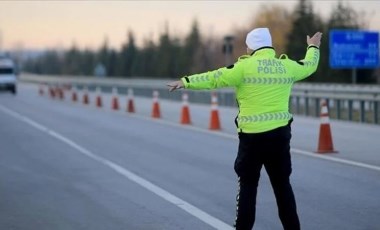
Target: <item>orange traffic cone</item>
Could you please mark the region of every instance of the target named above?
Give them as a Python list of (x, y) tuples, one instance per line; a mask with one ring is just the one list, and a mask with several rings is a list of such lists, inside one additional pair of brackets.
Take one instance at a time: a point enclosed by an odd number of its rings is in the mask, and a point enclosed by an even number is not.
[(117, 93), (118, 95), (117, 88), (115, 87), (113, 87), (112, 92), (113, 96), (112, 97), (112, 109), (115, 110), (119, 110), (119, 105), (118, 98)]
[(79, 101), (78, 100), (78, 95), (77, 97), (76, 87), (74, 87), (76, 86), (72, 87), (72, 94), (71, 98), (73, 102)]
[(159, 95), (159, 92), (155, 90), (154, 92), (153, 90), (153, 101), (152, 112), (151, 117), (154, 118), (160, 118), (161, 116), (160, 112), (160, 108), (158, 99)]
[(100, 87), (97, 87), (96, 90), (96, 106), (100, 108), (101, 107), (102, 107), (101, 91)]
[(56, 95), (54, 87), (49, 87), (49, 91), (51, 98), (53, 98), (54, 99)]
[(84, 91), (83, 96), (83, 104), (87, 104), (85, 105), (89, 104), (89, 99), (88, 90), (86, 86), (84, 86), (83, 91)]
[(129, 88), (131, 89), (128, 89), (128, 97), (127, 108), (127, 112), (131, 113), (135, 113), (135, 109), (133, 97), (133, 89)]
[(56, 86), (53, 88), (55, 97), (59, 99), (60, 97), (59, 89), (58, 86)]
[(190, 112), (189, 110), (188, 99), (188, 95), (185, 91), (182, 95), (182, 100), (183, 104), (181, 114), (181, 118), (180, 123), (183, 124), (191, 124)]
[(58, 86), (57, 88), (56, 88), (59, 99), (63, 100), (64, 98), (64, 92), (62, 88)]
[(321, 116), (321, 122), (319, 132), (319, 141), (317, 153), (335, 153), (338, 152), (334, 150), (330, 125), (329, 122), (329, 118), (328, 109), (327, 105), (326, 100), (322, 100), (321, 105), (321, 113), (320, 118)]
[(219, 130), (221, 129), (219, 116), (218, 109), (218, 104), (216, 91), (212, 93), (211, 102), (211, 111), (209, 127), (210, 130)]

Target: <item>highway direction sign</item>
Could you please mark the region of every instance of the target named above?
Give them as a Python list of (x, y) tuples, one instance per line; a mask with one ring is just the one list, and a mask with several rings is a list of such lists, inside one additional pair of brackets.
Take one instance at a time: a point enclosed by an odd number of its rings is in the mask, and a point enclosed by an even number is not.
[(380, 66), (379, 57), (379, 33), (371, 31), (351, 30), (330, 30), (330, 67), (335, 68), (348, 68), (352, 69), (365, 68), (375, 68)]

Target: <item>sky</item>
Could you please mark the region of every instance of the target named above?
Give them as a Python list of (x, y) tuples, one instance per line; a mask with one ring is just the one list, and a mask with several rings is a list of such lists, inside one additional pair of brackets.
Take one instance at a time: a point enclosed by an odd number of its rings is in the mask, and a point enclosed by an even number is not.
[[(275, 1), (271, 0), (261, 1), (215, 1), (186, 1), (182, 0), (160, 1), (109, 1), (104, 0), (88, 1), (7, 1), (1, 0), (0, 5), (0, 49), (26, 49), (67, 48), (74, 43), (81, 48), (98, 49), (107, 37), (110, 47), (119, 49), (126, 40), (127, 31), (132, 30), (139, 45), (143, 40), (151, 37), (154, 41), (164, 30), (166, 22), (169, 26), (169, 32), (180, 37), (188, 33), (194, 20), (198, 21), (202, 33), (208, 36), (223, 36), (233, 33), (235, 28), (245, 28), (263, 5), (273, 4), (282, 6), (290, 10), (294, 8), (298, 1), (292, 0)], [(347, 3), (359, 12), (366, 12), (370, 30), (380, 31), (380, 0), (351, 0)], [(328, 16), (332, 7), (336, 5), (337, 1), (319, 0), (312, 0), (316, 12), (324, 17)]]

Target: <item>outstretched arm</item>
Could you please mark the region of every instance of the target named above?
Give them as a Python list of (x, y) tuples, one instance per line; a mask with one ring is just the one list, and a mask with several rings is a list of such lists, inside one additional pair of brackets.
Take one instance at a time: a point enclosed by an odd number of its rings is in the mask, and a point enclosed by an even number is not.
[(243, 70), (242, 63), (239, 61), (233, 65), (215, 70), (183, 77), (179, 80), (167, 83), (170, 92), (178, 89), (185, 88), (193, 89), (197, 90), (204, 89), (214, 89), (218, 88), (236, 86), (240, 84), (241, 78), (243, 74)]

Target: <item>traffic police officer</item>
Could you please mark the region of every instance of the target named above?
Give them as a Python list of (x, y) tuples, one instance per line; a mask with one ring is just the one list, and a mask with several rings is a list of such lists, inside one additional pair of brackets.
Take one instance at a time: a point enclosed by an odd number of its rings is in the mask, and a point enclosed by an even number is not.
[(289, 100), (293, 83), (308, 77), (316, 71), (319, 61), (319, 47), (322, 33), (318, 32), (311, 37), (307, 36), (306, 54), (303, 60), (295, 61), (288, 59), (286, 55), (282, 55), (278, 59), (272, 45), (272, 39), (268, 28), (256, 28), (247, 34), (246, 41), (248, 55), (242, 56), (234, 65), (203, 73), (183, 77), (178, 81), (167, 83), (170, 91), (182, 88), (198, 90), (203, 89), (212, 89), (224, 87), (234, 87), (239, 108), (239, 112), (235, 120), (239, 137), (239, 145), (234, 167), (239, 179), (239, 189), (237, 197), (237, 206), (235, 226), (238, 230), (252, 229), (255, 219), (255, 212), (257, 188), (262, 166), (266, 169), (276, 198), (279, 216), (285, 230), (300, 230), (300, 224), (297, 212), (295, 198), (289, 178), (292, 170), (290, 152), (291, 127), (292, 115), (289, 111)]

